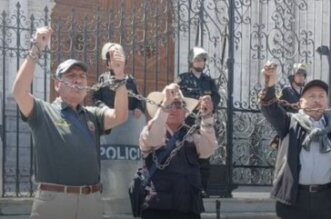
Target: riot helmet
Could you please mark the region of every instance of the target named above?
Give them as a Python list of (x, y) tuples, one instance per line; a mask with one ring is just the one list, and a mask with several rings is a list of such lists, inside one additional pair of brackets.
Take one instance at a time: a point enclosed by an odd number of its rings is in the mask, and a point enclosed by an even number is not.
[[(292, 74), (289, 76), (289, 80), (291, 84), (293, 83), (297, 86), (301, 87), (304, 86), (306, 78), (307, 78), (307, 65), (303, 63), (295, 63), (293, 66)], [(303, 79), (302, 77), (303, 75)]]
[(189, 61), (190, 65), (194, 60), (198, 58), (203, 58), (206, 62), (208, 59), (208, 54), (206, 50), (200, 47), (195, 47), (193, 48), (189, 51), (188, 63)]
[(201, 58), (202, 59), (206, 62), (209, 59), (208, 54), (206, 50), (200, 47), (193, 47), (189, 52), (188, 60), (190, 67), (194, 69), (198, 72), (202, 72), (203, 69), (205, 64), (201, 67), (194, 67), (193, 64), (194, 60)]

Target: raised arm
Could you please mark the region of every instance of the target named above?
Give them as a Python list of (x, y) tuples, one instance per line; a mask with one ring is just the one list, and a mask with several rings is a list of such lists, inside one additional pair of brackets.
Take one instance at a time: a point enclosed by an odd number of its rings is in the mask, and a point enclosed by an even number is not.
[[(159, 108), (153, 117), (144, 128), (141, 133), (139, 141), (140, 148), (142, 152), (143, 152), (145, 156), (150, 152), (165, 145), (166, 133), (167, 129), (167, 125), (166, 125), (169, 113), (170, 111)], [(164, 95), (162, 102), (163, 107), (170, 105), (175, 99), (179, 89), (178, 85), (174, 83), (166, 86), (162, 91)]]
[(261, 111), (265, 117), (271, 124), (276, 130), (281, 137), (284, 137), (288, 131), (290, 120), (290, 116), (286, 112), (283, 107), (280, 106), (277, 100), (275, 93), (275, 85), (277, 81), (276, 69), (277, 67), (275, 64), (267, 62), (262, 71), (264, 76), (265, 82), (265, 87), (262, 92), (260, 97)]
[(33, 41), (33, 45), (27, 57), (23, 62), (19, 69), (15, 80), (13, 85), (12, 92), (15, 99), (21, 112), (25, 117), (29, 117), (32, 111), (33, 107), (33, 96), (30, 90), (31, 84), (33, 80), (35, 68), (37, 62), (41, 54), (41, 51), (44, 50), (49, 43), (52, 32), (53, 32), (51, 28), (47, 27), (38, 28), (35, 34), (32, 39)]
[[(137, 89), (137, 84), (133, 77), (131, 76), (129, 76), (130, 81), (130, 85), (132, 89), (132, 90), (135, 94), (139, 94), (138, 87)], [(144, 110), (144, 106), (142, 101), (138, 99), (135, 98), (135, 103), (136, 107), (135, 108), (140, 110), (142, 113)]]
[[(104, 123), (105, 130), (109, 129), (126, 121), (128, 117), (128, 91), (127, 91), (125, 83), (122, 83), (122, 85), (116, 89), (115, 95), (114, 108), (115, 109), (110, 109), (109, 107), (106, 111)], [(114, 72), (116, 80), (120, 81), (125, 79), (124, 69), (125, 61), (125, 57), (122, 51), (118, 50), (115, 50), (110, 52), (111, 62), (111, 66)]]
[(214, 128), (214, 120), (213, 116), (214, 106), (211, 96), (207, 95), (200, 98), (200, 110), (202, 117), (199, 134), (194, 134), (193, 136), (194, 142), (196, 146), (197, 151), (200, 158), (207, 158), (211, 156), (217, 146), (217, 141)]
[(166, 128), (166, 122), (168, 117), (168, 113), (160, 109), (159, 108), (155, 116), (148, 123), (143, 129), (140, 135), (139, 142), (140, 148), (142, 152), (146, 155), (153, 150), (157, 149), (165, 144)]

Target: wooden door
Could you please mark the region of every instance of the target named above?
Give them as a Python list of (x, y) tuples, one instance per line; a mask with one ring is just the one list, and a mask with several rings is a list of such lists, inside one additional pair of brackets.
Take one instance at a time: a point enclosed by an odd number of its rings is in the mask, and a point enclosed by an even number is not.
[[(132, 74), (136, 79), (140, 92), (146, 96), (150, 91), (157, 90), (161, 90), (164, 86), (173, 80), (174, 72), (174, 43), (170, 27), (171, 27), (172, 17), (171, 2), (163, 0), (99, 0), (95, 1), (75, 0), (57, 0), (51, 16), (52, 18), (52, 25), (55, 32), (52, 39), (52, 71), (54, 72), (58, 64), (67, 58), (75, 58), (83, 60), (89, 64), (89, 85), (94, 84), (101, 73), (105, 71), (105, 63), (101, 59), (100, 53), (103, 44), (110, 41), (122, 44), (126, 52), (128, 60), (126, 67), (126, 72)], [(55, 97), (54, 89), (51, 89), (51, 98)]]

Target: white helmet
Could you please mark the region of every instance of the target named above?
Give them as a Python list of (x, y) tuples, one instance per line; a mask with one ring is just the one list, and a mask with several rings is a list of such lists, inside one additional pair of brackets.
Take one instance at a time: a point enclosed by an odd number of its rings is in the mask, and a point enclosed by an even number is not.
[(119, 50), (124, 54), (125, 54), (124, 51), (123, 47), (119, 44), (109, 42), (104, 44), (101, 52), (101, 57), (103, 60), (107, 60), (107, 55), (110, 50)]
[(194, 47), (190, 50), (188, 58), (188, 62), (191, 63), (197, 58), (199, 57), (205, 59), (207, 61), (209, 57), (208, 58), (208, 54), (206, 50), (200, 47)]
[(304, 63), (294, 63), (293, 66), (293, 75), (299, 73), (303, 74), (306, 78), (307, 76), (307, 68), (308, 68), (306, 64)]

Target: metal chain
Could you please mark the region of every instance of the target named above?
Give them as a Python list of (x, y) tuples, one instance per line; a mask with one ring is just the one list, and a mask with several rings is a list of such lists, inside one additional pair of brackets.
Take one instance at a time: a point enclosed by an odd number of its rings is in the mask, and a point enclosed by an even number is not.
[[(75, 89), (79, 89), (91, 91), (96, 91), (101, 88), (103, 87), (107, 87), (111, 90), (115, 91), (121, 86), (125, 85), (126, 83), (126, 79), (118, 80), (113, 76), (110, 77), (109, 80), (103, 81), (105, 82), (98, 83), (92, 86), (81, 86), (73, 84), (64, 80), (62, 80), (53, 76), (52, 78), (61, 82), (67, 86)], [(128, 91), (128, 97), (132, 97), (158, 107), (166, 110), (171, 108), (171, 106), (164, 106), (160, 104), (162, 103), (158, 103), (143, 96), (139, 94), (135, 94), (135, 93), (129, 90)], [(196, 118), (198, 115), (194, 113), (191, 113), (191, 116)]]
[[(285, 100), (281, 99), (280, 100), (281, 94), (281, 93), (276, 94), (276, 95), (277, 96), (270, 100), (264, 100), (264, 99), (266, 95), (266, 91), (264, 88), (258, 95), (258, 103), (262, 106), (269, 106), (275, 103), (277, 103), (282, 106), (285, 107), (291, 108), (297, 111), (298, 111), (301, 109), (305, 110), (306, 111), (319, 111), (323, 110), (325, 112), (331, 111), (331, 108), (322, 109), (320, 108), (306, 108), (300, 107), (300, 106), (299, 102), (293, 103), (291, 103)], [(266, 85), (265, 85), (266, 87), (268, 86)]]
[(260, 101), (261, 106), (269, 106), (275, 103), (277, 103), (284, 107), (288, 107), (291, 108), (295, 110), (297, 110), (301, 109), (299, 103), (300, 102), (292, 103), (287, 102), (289, 101), (278, 99), (279, 98), (275, 98), (273, 99), (272, 99), (268, 101)]
[[(152, 153), (152, 157), (153, 161), (155, 164), (156, 168), (160, 169), (161, 170), (165, 169), (170, 163), (170, 162), (177, 153), (184, 145), (184, 143), (188, 138), (190, 136), (195, 132), (197, 131), (200, 126), (201, 122), (201, 114), (200, 112), (196, 113), (191, 112), (190, 116), (195, 118), (195, 122), (189, 129), (181, 141), (176, 141), (175, 144), (176, 145), (174, 149), (170, 152), (170, 154), (163, 164), (160, 163), (156, 155), (155, 149)], [(153, 105), (155, 105), (162, 108), (166, 108), (155, 102), (141, 95), (128, 91), (130, 96), (137, 98), (139, 100), (144, 101)]]
[(165, 163), (161, 164), (157, 157), (155, 149), (152, 153), (152, 158), (155, 165), (158, 169), (162, 170), (166, 168), (170, 163), (173, 158), (175, 157), (179, 150), (183, 147), (186, 140), (197, 131), (199, 127), (201, 122), (200, 118), (199, 116), (196, 120), (195, 124), (193, 124), (184, 136), (182, 140), (180, 141), (176, 141), (175, 143), (175, 147), (170, 153), (170, 154), (164, 162)]
[(61, 79), (54, 76), (52, 76), (53, 81), (54, 80), (58, 80), (59, 81), (65, 85), (71, 88), (76, 89), (91, 91), (95, 91), (103, 87), (108, 87), (112, 90), (115, 91), (121, 86), (122, 86), (126, 84), (126, 79), (117, 80), (114, 76), (110, 77), (110, 79), (104, 82), (95, 84), (96, 85), (90, 86), (82, 86), (73, 84), (67, 81)]
[[(105, 82), (98, 83), (92, 86), (81, 86), (73, 84), (64, 80), (58, 79), (60, 78), (53, 77), (54, 80), (57, 80), (61, 82), (67, 86), (72, 88), (75, 89), (79, 89), (91, 91), (96, 91), (101, 88), (103, 87), (107, 87), (111, 90), (116, 91), (117, 89), (118, 88), (126, 83), (126, 79), (120, 80), (116, 80), (114, 76), (112, 76), (108, 79), (110, 80), (103, 81)], [(154, 105), (163, 109), (169, 109), (169, 107), (162, 106), (161, 103), (158, 103), (143, 96), (139, 94), (135, 94), (135, 93), (129, 90), (128, 92), (128, 96), (131, 97), (133, 97), (141, 101), (143, 101), (152, 105)]]
[[(172, 150), (170, 154), (166, 160), (163, 164), (160, 164), (155, 153), (155, 151), (153, 151), (153, 160), (155, 164), (158, 169), (163, 169), (167, 167), (170, 163), (170, 162), (177, 153), (184, 145), (184, 143), (187, 139), (190, 136), (200, 127), (201, 121), (201, 114), (200, 112), (196, 113), (191, 112), (189, 115), (195, 119), (195, 123), (191, 126), (181, 141), (176, 141), (176, 145), (175, 149)], [(110, 78), (110, 79), (101, 83), (98, 83), (92, 86), (93, 87), (87, 86), (82, 86), (74, 85), (66, 81), (55, 78), (58, 80), (65, 84), (65, 85), (75, 89), (83, 89), (91, 91), (95, 91), (103, 87), (107, 87), (112, 90), (116, 91), (117, 88), (125, 84), (127, 80), (117, 80), (113, 77)], [(128, 95), (137, 99), (141, 101), (143, 101), (152, 105), (154, 105), (163, 109), (169, 109), (166, 107), (161, 105), (161, 104), (147, 98), (139, 94), (135, 94), (135, 93), (129, 90)]]
[(296, 110), (297, 111), (301, 109), (303, 109), (307, 111), (318, 111), (323, 110), (325, 112), (331, 111), (331, 108), (322, 109), (318, 108), (306, 108), (300, 107), (299, 102), (293, 103), (289, 103), (289, 102), (285, 100), (281, 100), (277, 98), (275, 98), (268, 101), (260, 101), (260, 105), (263, 106), (269, 106), (275, 103), (277, 103), (282, 106), (284, 107), (288, 107)]

